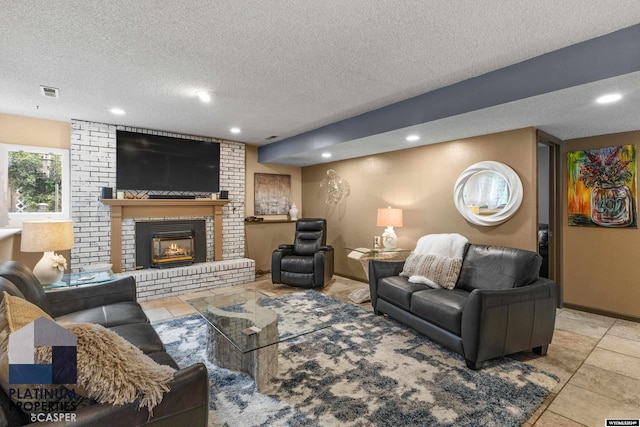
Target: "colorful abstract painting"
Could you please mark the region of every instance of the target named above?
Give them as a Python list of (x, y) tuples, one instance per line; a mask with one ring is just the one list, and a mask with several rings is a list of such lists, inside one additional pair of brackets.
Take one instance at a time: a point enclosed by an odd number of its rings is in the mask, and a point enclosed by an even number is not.
[(619, 146), (571, 152), (567, 152), (568, 190), (568, 221), (570, 226), (616, 227), (626, 227), (637, 228), (637, 205), (636, 180), (637, 170), (636, 147), (632, 145)]

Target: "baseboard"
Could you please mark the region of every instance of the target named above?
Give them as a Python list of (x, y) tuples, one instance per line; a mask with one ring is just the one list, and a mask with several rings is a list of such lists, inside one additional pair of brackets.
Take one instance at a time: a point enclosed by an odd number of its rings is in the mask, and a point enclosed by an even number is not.
[(346, 274), (335, 272), (334, 274), (338, 276), (342, 277), (356, 281), (369, 284), (368, 280), (358, 277)]
[(632, 316), (614, 312), (603, 310), (593, 308), (564, 302), (563, 308), (573, 309), (586, 312), (615, 318), (625, 320), (636, 322), (640, 323), (640, 317)]

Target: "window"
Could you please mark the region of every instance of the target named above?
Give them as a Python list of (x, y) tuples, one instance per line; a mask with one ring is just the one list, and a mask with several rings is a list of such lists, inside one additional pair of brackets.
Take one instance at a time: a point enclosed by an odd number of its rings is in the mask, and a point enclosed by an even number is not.
[[(67, 219), (69, 215), (70, 196), (69, 185), (69, 157), (68, 150), (41, 147), (0, 144), (0, 186), (0, 200), (8, 213), (9, 225), (13, 227), (20, 227), (23, 220), (27, 220), (53, 218), (58, 219)], [(4, 215), (0, 211), (0, 218)]]

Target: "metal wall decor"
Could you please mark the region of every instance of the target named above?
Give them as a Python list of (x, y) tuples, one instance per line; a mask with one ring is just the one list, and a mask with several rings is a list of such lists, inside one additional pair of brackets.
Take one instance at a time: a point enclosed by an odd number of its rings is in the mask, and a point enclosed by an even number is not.
[(327, 177), (320, 182), (320, 189), (322, 194), (325, 198), (325, 203), (328, 205), (337, 205), (345, 198), (350, 195), (350, 187), (348, 182), (340, 177), (333, 168), (327, 171)]

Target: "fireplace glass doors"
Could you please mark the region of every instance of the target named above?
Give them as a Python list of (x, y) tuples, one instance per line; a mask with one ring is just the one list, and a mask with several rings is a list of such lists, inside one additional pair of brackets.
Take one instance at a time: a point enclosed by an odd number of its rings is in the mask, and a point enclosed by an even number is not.
[(193, 231), (175, 231), (173, 232), (162, 232), (154, 233), (152, 237), (151, 250), (151, 266), (159, 268), (168, 267), (172, 267), (192, 264), (194, 260), (194, 249), (195, 251)]
[(179, 267), (196, 263), (206, 262), (207, 251), (206, 226), (205, 220), (156, 220), (152, 221), (135, 221), (135, 269)]

